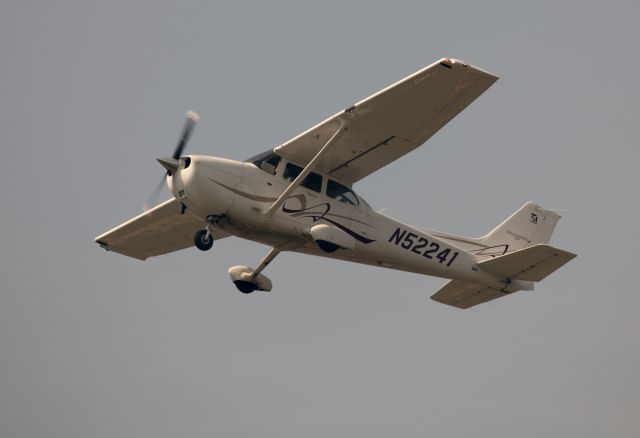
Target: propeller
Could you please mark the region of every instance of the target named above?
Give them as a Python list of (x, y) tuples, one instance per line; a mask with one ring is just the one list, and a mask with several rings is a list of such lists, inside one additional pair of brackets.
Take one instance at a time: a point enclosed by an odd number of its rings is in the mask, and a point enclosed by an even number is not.
[(177, 145), (171, 158), (156, 159), (167, 170), (151, 195), (143, 205), (143, 210), (147, 211), (151, 206), (156, 204), (164, 185), (166, 176), (170, 175), (178, 169), (178, 161), (187, 144), (196, 125), (199, 121), (199, 117), (197, 113), (193, 111), (188, 111), (186, 117)]

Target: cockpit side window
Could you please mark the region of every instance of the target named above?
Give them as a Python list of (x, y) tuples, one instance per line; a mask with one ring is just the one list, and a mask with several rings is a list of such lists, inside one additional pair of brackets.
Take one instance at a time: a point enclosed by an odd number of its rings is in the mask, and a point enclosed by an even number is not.
[[(321, 192), (322, 184), (322, 176), (314, 172), (310, 172), (301, 184), (302, 186), (319, 193)], [(283, 174), (283, 178), (291, 182), (302, 172), (303, 168), (292, 163), (287, 163)]]
[(305, 178), (302, 184), (305, 187), (316, 192), (320, 193), (322, 188), (322, 176), (316, 173), (312, 172)]
[(266, 152), (247, 160), (269, 174), (275, 175), (276, 171), (279, 163), (282, 158), (271, 151)]
[(358, 198), (352, 190), (345, 186), (330, 179), (328, 179), (326, 193), (329, 197), (337, 200), (341, 202), (347, 203), (356, 206), (360, 204)]
[(303, 169), (300, 167), (292, 163), (287, 163), (283, 174), (283, 178), (288, 181), (291, 182), (301, 173)]

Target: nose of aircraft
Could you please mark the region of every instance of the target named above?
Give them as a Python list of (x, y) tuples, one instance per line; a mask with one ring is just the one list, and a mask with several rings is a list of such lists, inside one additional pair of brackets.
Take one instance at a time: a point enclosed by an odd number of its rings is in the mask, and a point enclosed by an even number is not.
[(234, 161), (203, 156), (185, 156), (178, 159), (168, 158), (158, 158), (157, 160), (167, 171), (166, 182), (170, 192), (184, 205), (192, 212), (199, 216), (203, 216), (224, 214), (231, 204), (234, 193), (223, 188), (220, 184), (235, 186), (241, 178), (231, 173), (227, 168), (234, 172), (234, 166), (228, 165)]
[(157, 158), (157, 161), (171, 174), (175, 173), (177, 171), (179, 163), (177, 159), (171, 158)]

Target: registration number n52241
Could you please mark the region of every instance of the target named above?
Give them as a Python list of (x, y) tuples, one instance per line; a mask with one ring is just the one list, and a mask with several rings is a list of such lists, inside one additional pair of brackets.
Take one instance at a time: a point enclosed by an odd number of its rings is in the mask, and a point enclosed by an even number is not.
[(428, 259), (433, 259), (449, 267), (460, 253), (441, 245), (437, 242), (429, 241), (425, 238), (403, 229), (397, 228), (390, 237), (388, 241), (407, 250), (424, 257)]

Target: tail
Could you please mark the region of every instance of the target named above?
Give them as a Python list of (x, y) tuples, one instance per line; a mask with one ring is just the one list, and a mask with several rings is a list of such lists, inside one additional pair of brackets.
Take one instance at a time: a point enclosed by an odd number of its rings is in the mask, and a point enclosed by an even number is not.
[(488, 247), (506, 246), (506, 252), (511, 252), (531, 246), (539, 244), (545, 244), (549, 242), (558, 221), (561, 217), (553, 211), (547, 210), (537, 205), (533, 202), (528, 202), (486, 235), (477, 240)]
[(452, 280), (430, 297), (436, 301), (456, 307), (465, 309), (506, 295), (521, 290), (533, 290), (533, 283), (542, 280), (574, 258), (575, 254), (547, 245), (560, 216), (533, 203), (529, 202), (522, 207), (485, 236), (474, 240), (478, 244), (484, 245), (484, 249), (472, 251), (479, 260), (478, 267), (485, 271), (506, 279), (503, 286), (491, 286)]

